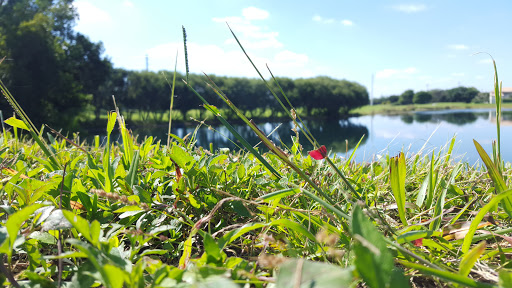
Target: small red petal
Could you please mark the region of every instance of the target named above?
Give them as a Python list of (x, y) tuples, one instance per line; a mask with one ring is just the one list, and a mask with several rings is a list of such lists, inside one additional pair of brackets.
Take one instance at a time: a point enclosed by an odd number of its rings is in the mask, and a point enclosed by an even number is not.
[(420, 239), (413, 240), (412, 242), (416, 247), (420, 247), (423, 246), (423, 238), (418, 238)]
[(327, 156), (327, 151), (325, 146), (323, 144), (321, 147), (315, 150), (309, 152), (309, 154), (312, 158), (316, 160), (320, 160), (326, 158)]

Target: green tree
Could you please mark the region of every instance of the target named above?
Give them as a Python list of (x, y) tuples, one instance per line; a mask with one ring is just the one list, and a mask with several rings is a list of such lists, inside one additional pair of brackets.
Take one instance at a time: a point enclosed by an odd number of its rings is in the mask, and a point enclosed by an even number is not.
[(414, 91), (412, 90), (407, 90), (400, 95), (399, 104), (402, 105), (412, 104), (413, 102)]
[(428, 93), (430, 92), (421, 91), (416, 93), (415, 93), (413, 97), (413, 103), (416, 104), (420, 104), (431, 103), (432, 99), (432, 94)]
[[(14, 96), (37, 126), (46, 123), (57, 128), (76, 129), (79, 121), (86, 113), (91, 101), (109, 68), (109, 61), (101, 58), (102, 48), (101, 44), (93, 44), (84, 36), (73, 31), (74, 20), (77, 15), (72, 5), (72, 0), (17, 0), (17, 1), (0, 1), (0, 57), (6, 57), (6, 61), (0, 65), (0, 76), (2, 80), (9, 88)], [(4, 100), (2, 109), (6, 109)]]

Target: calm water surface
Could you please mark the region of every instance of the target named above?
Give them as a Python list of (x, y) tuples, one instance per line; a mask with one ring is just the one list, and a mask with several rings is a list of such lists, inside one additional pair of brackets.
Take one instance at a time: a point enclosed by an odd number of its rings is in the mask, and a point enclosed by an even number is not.
[[(448, 145), (452, 137), (456, 137), (453, 155), (458, 158), (473, 164), (477, 162), (479, 158), (472, 140), (477, 140), (486, 150), (490, 155), (492, 142), (496, 137), (496, 122), (494, 110), (476, 109), (470, 110), (458, 110), (419, 112), (400, 115), (380, 115), (353, 117), (346, 120), (321, 122), (317, 121), (309, 121), (305, 123), (317, 140), (339, 156), (346, 157), (352, 152), (355, 145), (364, 134), (365, 136), (356, 153), (355, 160), (359, 162), (369, 162), (381, 155), (389, 154), (394, 155), (402, 151), (410, 154), (422, 151), (423, 154), (429, 154)], [(211, 142), (215, 148), (226, 147), (238, 150), (236, 140), (225, 127), (213, 127), (216, 131), (203, 127), (199, 128), (196, 135), (198, 145), (208, 148)], [(269, 134), (277, 127), (270, 137), (274, 142), (290, 146), (293, 125), (290, 121), (282, 123), (264, 123), (259, 126), (265, 133)], [(501, 130), (502, 156), (506, 162), (512, 162), (512, 110), (503, 110), (503, 118)], [(143, 128), (135, 129), (134, 133), (141, 135), (152, 135), (165, 140), (166, 126), (156, 128)], [(236, 130), (254, 146), (259, 142), (252, 131), (245, 125), (235, 126)], [(173, 133), (181, 137), (196, 130), (192, 127), (175, 126)], [(312, 149), (305, 137), (301, 137), (301, 143), (305, 149)], [(347, 154), (347, 140), (349, 149)]]

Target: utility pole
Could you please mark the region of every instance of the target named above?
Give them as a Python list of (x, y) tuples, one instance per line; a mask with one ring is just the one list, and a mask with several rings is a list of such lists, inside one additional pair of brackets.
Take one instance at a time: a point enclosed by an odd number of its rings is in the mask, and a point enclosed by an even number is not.
[(372, 74), (371, 81), (371, 90), (370, 99), (370, 103), (371, 107), (373, 105), (373, 101), (374, 95), (373, 96), (374, 90), (374, 74)]
[(146, 65), (146, 72), (148, 72), (149, 68), (148, 57), (147, 53), (145, 57)]

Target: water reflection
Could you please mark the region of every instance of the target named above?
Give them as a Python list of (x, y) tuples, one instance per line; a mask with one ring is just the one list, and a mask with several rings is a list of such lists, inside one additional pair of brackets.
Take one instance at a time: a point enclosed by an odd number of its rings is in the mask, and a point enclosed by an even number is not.
[[(361, 143), (365, 143), (369, 132), (365, 125), (355, 124), (348, 120), (341, 120), (337, 122), (305, 121), (304, 123), (320, 144), (324, 144), (335, 151), (346, 151), (354, 148), (364, 134), (366, 136)], [(186, 127), (182, 125), (172, 129), (173, 133), (181, 138), (190, 133), (194, 133), (197, 128), (196, 138), (198, 146), (208, 147), (212, 142), (214, 149), (221, 148), (239, 149), (240, 144), (227, 128), (220, 126), (209, 128), (205, 126), (199, 128), (195, 127)], [(257, 125), (275, 143), (286, 147), (290, 147), (292, 143), (291, 137), (296, 135), (292, 130), (293, 126), (293, 121), (281, 123), (277, 122), (270, 122)], [(151, 135), (160, 139), (166, 139), (165, 127), (142, 127), (133, 130), (134, 134), (143, 135)], [(243, 137), (252, 145), (256, 145), (260, 140), (250, 128), (246, 125), (233, 125), (237, 132)], [(302, 134), (299, 141), (305, 149), (309, 150), (313, 147)]]
[[(347, 151), (346, 139), (348, 143), (348, 149), (352, 150), (362, 136), (365, 135), (361, 145), (356, 154), (356, 161), (369, 161), (373, 159), (373, 155), (387, 153), (393, 155), (401, 151), (415, 153), (423, 149), (423, 154), (433, 150), (437, 151), (448, 143), (452, 137), (456, 135), (457, 142), (455, 152), (466, 160), (475, 163), (479, 158), (474, 147), (472, 139), (477, 139), (487, 150), (492, 140), (496, 139), (495, 112), (489, 109), (476, 110), (440, 111), (419, 112), (399, 115), (381, 115), (354, 117), (344, 120), (326, 122), (309, 120), (304, 123), (320, 144), (326, 145), (330, 151), (343, 154)], [(181, 138), (197, 129), (196, 137), (198, 146), (209, 147), (211, 142), (214, 149), (226, 147), (232, 149), (238, 149), (239, 143), (224, 126), (216, 126), (211, 129), (205, 126), (200, 127), (179, 125), (173, 125), (173, 133)], [(292, 122), (270, 122), (259, 124), (260, 129), (266, 134), (271, 134), (270, 138), (275, 144), (291, 147), (291, 137), (295, 135)], [(133, 132), (142, 138), (146, 135), (150, 135), (166, 141), (167, 126), (140, 127), (135, 128)], [(508, 143), (512, 141), (512, 110), (503, 110), (502, 133), (502, 143)], [(247, 125), (232, 125), (251, 145), (255, 145), (260, 141)], [(502, 151), (505, 161), (512, 161), (512, 149), (502, 145)], [(311, 145), (302, 134), (300, 142), (306, 150), (311, 150)]]

